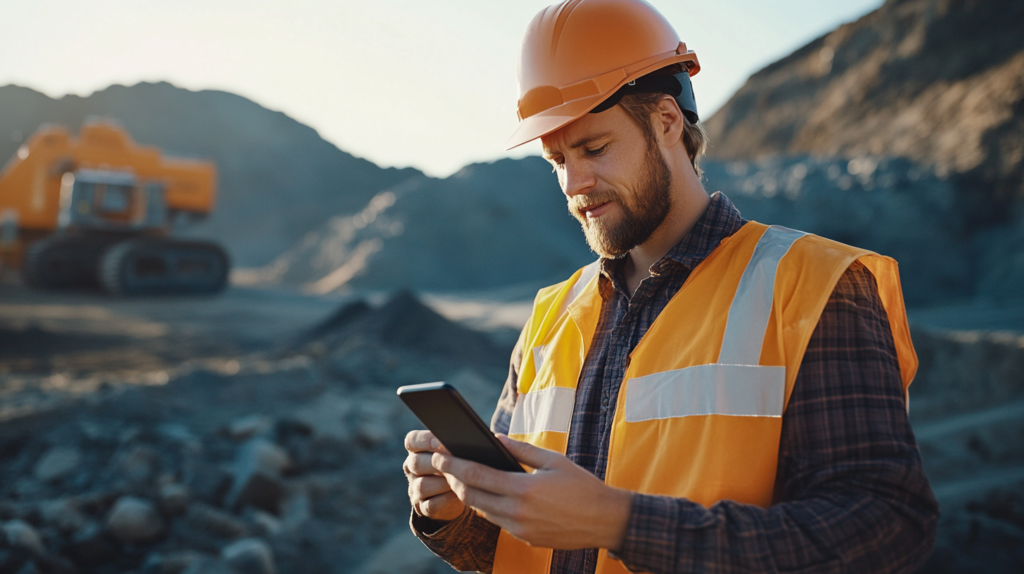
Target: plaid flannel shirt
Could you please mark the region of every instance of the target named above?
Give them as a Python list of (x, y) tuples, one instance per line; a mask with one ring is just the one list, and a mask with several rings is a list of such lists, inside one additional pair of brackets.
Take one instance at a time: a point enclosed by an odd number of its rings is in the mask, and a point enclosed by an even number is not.
[[(707, 508), (682, 498), (635, 494), (624, 543), (615, 556), (633, 571), (668, 572), (717, 571), (742, 572), (909, 572), (921, 564), (932, 551), (939, 509), (926, 477), (909, 422), (893, 340), (873, 275), (858, 262), (848, 269), (834, 289), (807, 347), (784, 418), (779, 456), (776, 504), (766, 509), (726, 500)], [(651, 268), (651, 274), (630, 298), (620, 271), (621, 261), (602, 260), (599, 289), (604, 301), (595, 336), (580, 376), (566, 456), (598, 477), (604, 479), (616, 398), (625, 372), (626, 358), (692, 271), (722, 241), (746, 222), (724, 194), (713, 194), (708, 208), (688, 235)], [(460, 570), (491, 571), (499, 528), (467, 509), (457, 520), (442, 524), (412, 513), (411, 529), (429, 548)], [(496, 432), (507, 432), (517, 395), (516, 387), (523, 349), (521, 339), (513, 353), (509, 375), (490, 426)], [(550, 572), (557, 574), (594, 573), (598, 549), (555, 550)]]

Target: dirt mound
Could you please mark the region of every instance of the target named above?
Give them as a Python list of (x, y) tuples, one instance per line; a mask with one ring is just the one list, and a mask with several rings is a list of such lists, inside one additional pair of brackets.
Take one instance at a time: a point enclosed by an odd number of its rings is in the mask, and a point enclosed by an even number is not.
[(415, 354), (425, 361), (454, 361), (469, 365), (499, 367), (507, 361), (511, 349), (498, 348), (489, 335), (469, 328), (449, 320), (426, 305), (411, 291), (403, 289), (396, 292), (380, 307), (374, 308), (362, 300), (345, 304), (327, 319), (309, 331), (301, 340), (300, 350), (312, 347), (342, 358), (359, 354), (354, 347), (377, 355), (385, 349), (394, 349)]
[(272, 263), (252, 275), (254, 284), (303, 286), (321, 294), (339, 289), (389, 290), (402, 286), (422, 291), (469, 291), (498, 288), (514, 284), (533, 283), (535, 288), (561, 280), (596, 257), (588, 249), (578, 223), (567, 212), (564, 198), (548, 164), (538, 157), (469, 166), (445, 180), (416, 178), (377, 194), (359, 213), (335, 217), (310, 233)]

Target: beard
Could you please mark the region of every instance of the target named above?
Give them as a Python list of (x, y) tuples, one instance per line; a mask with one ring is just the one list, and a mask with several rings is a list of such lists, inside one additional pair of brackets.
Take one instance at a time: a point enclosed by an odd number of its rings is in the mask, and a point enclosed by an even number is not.
[[(654, 145), (649, 142), (633, 197), (625, 197), (614, 189), (598, 190), (585, 195), (577, 195), (569, 205), (569, 211), (580, 223), (592, 251), (604, 258), (617, 259), (626, 255), (635, 247), (645, 242), (664, 221), (672, 205), (670, 192), (671, 174), (665, 161)], [(582, 207), (600, 204), (609, 201), (617, 201), (622, 211), (622, 217), (616, 222), (605, 222), (605, 218), (590, 219), (580, 212)]]

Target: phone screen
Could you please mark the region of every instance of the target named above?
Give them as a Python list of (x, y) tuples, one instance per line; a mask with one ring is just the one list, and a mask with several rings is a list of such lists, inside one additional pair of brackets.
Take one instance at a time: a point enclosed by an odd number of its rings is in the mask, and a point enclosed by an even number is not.
[(521, 466), (462, 397), (454, 387), (442, 382), (403, 386), (398, 389), (398, 395), (420, 420), (454, 456), (487, 465), (499, 470), (515, 472), (525, 472)]

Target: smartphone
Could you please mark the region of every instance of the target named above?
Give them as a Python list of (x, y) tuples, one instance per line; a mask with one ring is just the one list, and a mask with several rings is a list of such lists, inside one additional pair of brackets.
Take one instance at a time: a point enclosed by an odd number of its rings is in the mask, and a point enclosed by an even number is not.
[(399, 397), (454, 456), (483, 464), (499, 470), (511, 472), (526, 472), (523, 468), (490, 430), (454, 387), (444, 382), (401, 386), (397, 391)]

